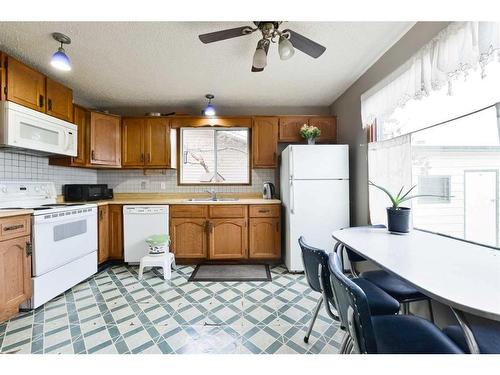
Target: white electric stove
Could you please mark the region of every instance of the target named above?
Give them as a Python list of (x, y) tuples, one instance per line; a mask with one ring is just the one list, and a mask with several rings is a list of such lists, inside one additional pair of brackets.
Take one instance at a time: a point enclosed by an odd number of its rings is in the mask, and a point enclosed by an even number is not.
[(36, 308), (97, 272), (97, 206), (93, 204), (76, 203), (66, 204), (58, 204), (54, 182), (8, 181), (0, 181), (0, 210), (25, 209), (30, 209), (34, 210), (32, 221), (32, 297), (27, 306), (31, 308)]

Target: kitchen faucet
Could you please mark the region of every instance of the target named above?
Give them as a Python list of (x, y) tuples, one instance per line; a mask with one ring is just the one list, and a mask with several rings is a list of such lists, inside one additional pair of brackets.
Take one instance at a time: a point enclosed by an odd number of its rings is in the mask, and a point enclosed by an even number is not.
[(206, 192), (210, 194), (211, 197), (209, 198), (213, 201), (216, 201), (217, 199), (217, 191), (216, 193), (215, 189), (211, 189), (213, 190), (206, 190)]

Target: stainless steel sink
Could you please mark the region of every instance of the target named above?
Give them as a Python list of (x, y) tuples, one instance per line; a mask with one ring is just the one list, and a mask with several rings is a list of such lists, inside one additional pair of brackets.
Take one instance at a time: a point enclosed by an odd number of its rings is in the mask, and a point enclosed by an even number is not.
[(189, 198), (188, 201), (193, 202), (214, 202), (233, 201), (238, 201), (238, 198), (218, 198), (214, 199), (208, 198)]

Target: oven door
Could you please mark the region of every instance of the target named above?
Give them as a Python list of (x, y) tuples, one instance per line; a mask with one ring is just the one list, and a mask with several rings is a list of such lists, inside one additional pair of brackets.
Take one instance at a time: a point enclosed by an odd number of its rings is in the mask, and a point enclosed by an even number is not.
[(93, 206), (94, 207), (82, 208), (56, 213), (36, 215), (33, 221), (33, 252), (32, 256), (33, 270), (33, 277), (37, 277), (82, 257), (97, 250), (97, 207)]

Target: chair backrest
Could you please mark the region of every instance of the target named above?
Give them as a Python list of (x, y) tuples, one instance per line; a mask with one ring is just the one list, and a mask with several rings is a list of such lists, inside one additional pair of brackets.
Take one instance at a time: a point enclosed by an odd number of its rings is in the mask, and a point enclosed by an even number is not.
[(360, 352), (363, 353), (377, 353), (375, 337), (367, 298), (362, 289), (351, 280), (344, 275), (339, 254), (334, 253), (329, 255), (329, 260), (328, 264), (331, 277), (331, 283), (336, 299), (337, 310), (340, 316), (342, 326), (348, 329)]
[[(309, 285), (314, 291), (322, 292), (322, 284), (326, 295), (330, 300), (333, 296), (329, 279), (328, 258), (328, 254), (324, 250), (312, 247), (306, 243), (304, 238), (302, 235), (298, 241), (301, 248), (305, 274)], [(319, 271), (321, 265), (321, 275)]]

